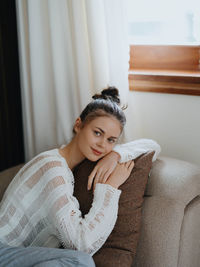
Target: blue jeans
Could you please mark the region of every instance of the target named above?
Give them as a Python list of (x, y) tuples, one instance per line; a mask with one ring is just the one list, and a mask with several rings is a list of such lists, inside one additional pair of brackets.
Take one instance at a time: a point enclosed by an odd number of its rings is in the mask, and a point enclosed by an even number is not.
[(76, 267), (74, 266), (81, 267), (95, 267), (94, 261), (91, 256), (83, 252), (73, 250), (63, 249), (52, 248), (38, 247), (12, 247), (5, 245), (0, 242), (0, 266), (3, 267)]

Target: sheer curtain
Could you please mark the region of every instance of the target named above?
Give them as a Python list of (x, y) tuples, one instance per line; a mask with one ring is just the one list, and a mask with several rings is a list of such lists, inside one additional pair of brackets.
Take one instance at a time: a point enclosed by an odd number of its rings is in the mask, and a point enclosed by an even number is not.
[(19, 46), (20, 68), (22, 96), (25, 152), (26, 160), (28, 160), (40, 152), (60, 145), (69, 141), (72, 136), (72, 127), (75, 120), (79, 115), (81, 111), (90, 100), (92, 95), (101, 90), (109, 85), (113, 85), (119, 88), (123, 103), (126, 102), (126, 98), (128, 91), (128, 48), (126, 26), (126, 10), (124, 4), (125, 1), (117, 0), (61, 0), (57, 1), (53, 0), (16, 0)]

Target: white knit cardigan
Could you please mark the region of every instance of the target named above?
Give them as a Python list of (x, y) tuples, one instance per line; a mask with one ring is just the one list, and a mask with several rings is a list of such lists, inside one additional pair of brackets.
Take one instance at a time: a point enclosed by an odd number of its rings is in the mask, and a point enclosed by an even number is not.
[[(74, 187), (74, 177), (65, 160), (59, 153), (57, 148), (40, 154), (27, 163), (17, 174), (12, 181), (5, 193), (0, 205), (0, 241), (11, 246), (35, 246), (58, 247), (62, 244), (65, 248), (81, 250), (92, 255), (101, 247), (108, 237), (114, 226), (117, 218), (118, 206), (118, 202), (121, 191), (106, 184), (97, 184), (94, 194), (93, 204), (88, 214), (83, 218), (79, 209), (79, 204), (77, 200), (73, 195)], [(156, 152), (153, 159), (155, 160), (160, 151), (160, 147), (155, 141), (147, 139), (142, 139), (121, 145), (116, 145), (113, 150), (117, 152), (121, 155), (121, 162), (133, 159), (146, 152), (154, 150)]]

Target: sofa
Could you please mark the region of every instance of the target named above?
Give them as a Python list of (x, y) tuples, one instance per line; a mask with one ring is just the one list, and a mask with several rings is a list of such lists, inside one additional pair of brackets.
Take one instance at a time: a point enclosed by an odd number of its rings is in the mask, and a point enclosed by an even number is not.
[[(200, 267), (200, 177), (200, 167), (191, 163), (168, 157), (159, 157), (153, 164), (146, 189), (145, 194), (142, 212), (142, 223), (140, 237), (136, 255), (133, 265), (133, 267)], [(3, 194), (11, 180), (22, 165), (18, 165), (0, 173), (0, 201), (2, 198)]]

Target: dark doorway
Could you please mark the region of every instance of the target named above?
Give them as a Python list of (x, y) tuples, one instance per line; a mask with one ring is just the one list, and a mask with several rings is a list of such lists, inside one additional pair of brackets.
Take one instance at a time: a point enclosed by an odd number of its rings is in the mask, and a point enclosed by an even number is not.
[(22, 121), (21, 98), (20, 85), (19, 70), (18, 47), (17, 33), (16, 14), (16, 10), (15, 1), (2, 0), (0, 3), (0, 171), (23, 162), (24, 162), (24, 153), (23, 134)]

